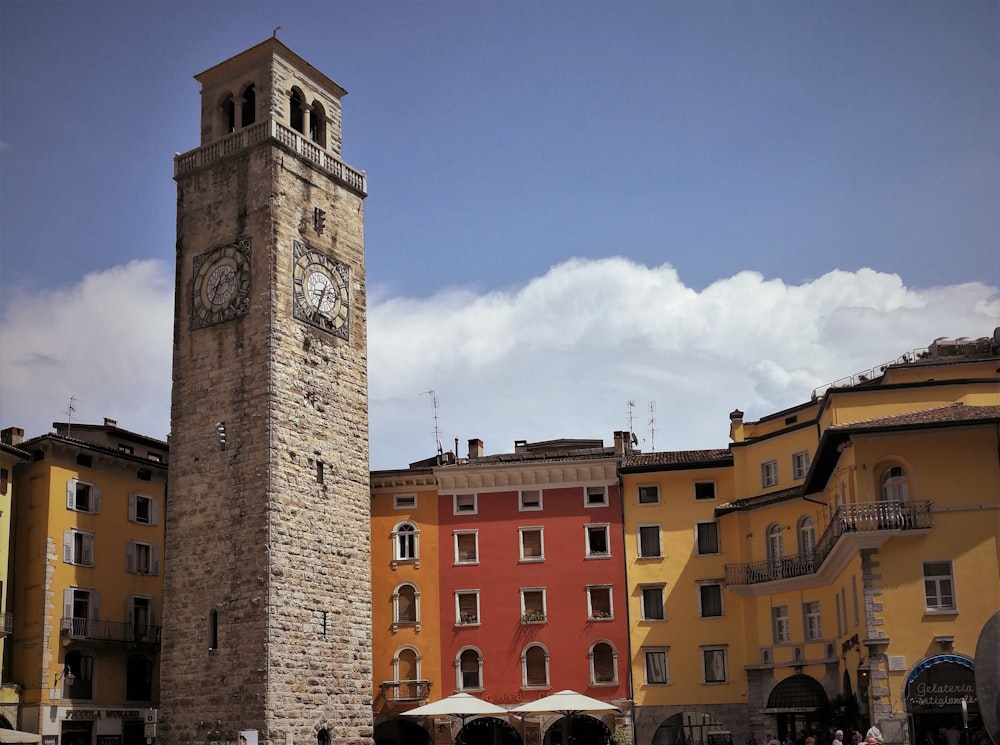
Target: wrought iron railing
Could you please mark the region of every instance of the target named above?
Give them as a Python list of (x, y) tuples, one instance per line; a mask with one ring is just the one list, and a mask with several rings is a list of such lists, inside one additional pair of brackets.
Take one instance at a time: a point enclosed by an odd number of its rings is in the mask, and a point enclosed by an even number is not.
[(404, 702), (423, 701), (429, 698), (431, 682), (426, 680), (406, 680), (404, 681), (388, 681), (380, 683), (380, 690), (383, 697), (386, 701)]
[(72, 617), (61, 619), (61, 635), (76, 639), (116, 642), (135, 644), (160, 644), (161, 627), (153, 625)]
[(841, 505), (837, 507), (831, 520), (818, 541), (813, 551), (754, 563), (727, 565), (725, 572), (727, 585), (746, 585), (810, 575), (818, 571), (844, 533), (867, 533), (885, 531), (903, 531), (933, 528), (933, 519), (929, 501), (906, 502), (896, 501), (880, 501), (872, 503)]
[(347, 165), (299, 133), (273, 120), (266, 120), (243, 128), (217, 141), (175, 156), (174, 173), (175, 177), (269, 139), (274, 139), (323, 169), (350, 188), (363, 195), (367, 195), (367, 181), (366, 174)]

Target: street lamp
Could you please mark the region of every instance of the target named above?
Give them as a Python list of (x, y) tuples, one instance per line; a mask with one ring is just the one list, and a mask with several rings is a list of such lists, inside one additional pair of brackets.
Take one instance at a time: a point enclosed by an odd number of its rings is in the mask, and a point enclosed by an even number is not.
[(75, 681), (75, 676), (68, 665), (64, 665), (61, 672), (57, 672), (54, 678), (53, 686), (50, 691), (50, 699), (58, 699), (62, 698), (60, 686), (61, 680), (65, 685), (72, 686)]

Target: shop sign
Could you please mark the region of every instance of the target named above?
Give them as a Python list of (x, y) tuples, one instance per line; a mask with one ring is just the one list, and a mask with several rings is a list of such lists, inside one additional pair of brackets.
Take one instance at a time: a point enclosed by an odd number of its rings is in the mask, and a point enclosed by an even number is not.
[(977, 702), (974, 678), (971, 662), (964, 659), (943, 657), (930, 659), (918, 666), (910, 676), (906, 688), (906, 698), (907, 708), (912, 712), (941, 710), (946, 708), (957, 709), (961, 708), (963, 700), (969, 706)]
[(67, 709), (64, 713), (64, 720), (85, 720), (90, 721), (104, 719), (142, 719), (139, 710), (110, 709), (111, 710), (91, 709)]

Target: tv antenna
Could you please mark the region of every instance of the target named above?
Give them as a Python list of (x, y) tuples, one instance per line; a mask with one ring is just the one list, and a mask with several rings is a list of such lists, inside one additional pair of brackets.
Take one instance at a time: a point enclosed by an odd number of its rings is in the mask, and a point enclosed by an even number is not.
[(650, 451), (655, 453), (655, 415), (656, 405), (655, 401), (650, 401), (648, 405), (649, 417), (648, 421), (650, 434)]
[(70, 434), (72, 424), (73, 416), (76, 410), (75, 404), (79, 399), (73, 396), (71, 396), (69, 400), (68, 407), (65, 413), (67, 417), (67, 436), (71, 435)]
[(433, 432), (435, 445), (437, 454), (442, 456), (443, 450), (440, 439), (440, 433), (438, 415), (438, 398), (435, 389), (429, 389), (420, 395), (430, 395), (432, 404), (434, 425)]
[(628, 431), (630, 435), (634, 435), (634, 419), (635, 401), (630, 399), (627, 403), (628, 413), (627, 417), (628, 425)]

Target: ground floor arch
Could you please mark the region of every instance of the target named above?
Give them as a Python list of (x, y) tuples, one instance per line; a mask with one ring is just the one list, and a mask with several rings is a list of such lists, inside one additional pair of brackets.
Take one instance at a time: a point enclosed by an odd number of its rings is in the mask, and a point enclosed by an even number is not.
[(662, 722), (654, 733), (651, 745), (732, 745), (732, 737), (730, 731), (723, 725), (715, 721), (710, 713), (694, 710), (676, 713)]
[(375, 726), (373, 739), (375, 745), (432, 745), (432, 737), (424, 728), (412, 721), (400, 718), (394, 718), (381, 723)]
[(974, 745), (981, 740), (988, 743), (989, 739), (984, 728), (976, 692), (973, 660), (963, 655), (946, 654), (927, 657), (912, 668), (908, 674), (904, 690), (904, 696), (911, 741), (917, 745)]
[(469, 722), (460, 730), (456, 739), (456, 745), (522, 745), (522, 738), (515, 728), (508, 722), (496, 717), (481, 717)]
[(576, 714), (571, 716), (565, 716), (553, 721), (545, 731), (542, 745), (606, 745), (610, 742), (611, 732), (607, 725), (598, 718), (584, 714)]
[(797, 673), (779, 682), (771, 691), (764, 712), (773, 724), (770, 731), (764, 733), (765, 741), (768, 736), (775, 737), (783, 743), (790, 737), (798, 742), (808, 735), (824, 734), (824, 720), (829, 714), (830, 702), (825, 690), (820, 682), (808, 675), (801, 673)]

